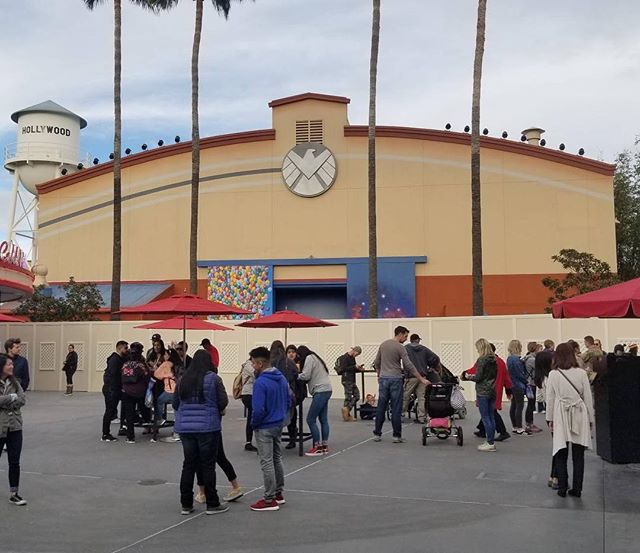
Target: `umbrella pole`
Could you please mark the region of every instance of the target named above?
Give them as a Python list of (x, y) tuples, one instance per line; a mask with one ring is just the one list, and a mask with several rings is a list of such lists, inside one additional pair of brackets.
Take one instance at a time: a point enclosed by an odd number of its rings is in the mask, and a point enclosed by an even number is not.
[[(183, 315), (183, 345), (186, 346), (186, 315)], [(185, 351), (185, 359), (186, 357), (186, 349)]]

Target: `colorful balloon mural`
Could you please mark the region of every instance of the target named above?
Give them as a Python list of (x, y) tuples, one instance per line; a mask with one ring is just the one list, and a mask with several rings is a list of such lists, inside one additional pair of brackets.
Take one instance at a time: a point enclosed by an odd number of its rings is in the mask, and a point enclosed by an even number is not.
[[(272, 276), (273, 271), (271, 266), (214, 266), (209, 268), (208, 281), (208, 296), (210, 300), (236, 306), (254, 312), (256, 317), (271, 314), (273, 301)], [(242, 316), (229, 316), (220, 318), (237, 319), (247, 318)]]

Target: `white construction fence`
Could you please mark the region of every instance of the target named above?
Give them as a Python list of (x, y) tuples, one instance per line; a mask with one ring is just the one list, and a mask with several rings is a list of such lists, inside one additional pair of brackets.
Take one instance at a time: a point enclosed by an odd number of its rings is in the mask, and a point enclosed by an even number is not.
[[(332, 369), (336, 358), (354, 345), (361, 345), (363, 353), (358, 359), (369, 370), (380, 342), (392, 336), (394, 327), (402, 324), (421, 336), (423, 344), (431, 348), (441, 357), (443, 364), (456, 374), (472, 366), (476, 357), (474, 342), (482, 336), (496, 345), (498, 354), (504, 357), (510, 340), (517, 337), (522, 343), (550, 338), (557, 343), (573, 338), (580, 343), (586, 334), (601, 339), (604, 349), (610, 352), (616, 343), (640, 343), (640, 323), (633, 319), (552, 319), (550, 315), (503, 316), (395, 319), (334, 320), (339, 326), (313, 329), (293, 329), (288, 331), (288, 343), (307, 346), (323, 357), (332, 374), (335, 398), (343, 397), (339, 378)], [(0, 324), (0, 335), (4, 339), (21, 337), (23, 355), (29, 360), (32, 390), (42, 391), (63, 391), (65, 382), (62, 367), (69, 343), (74, 345), (79, 358), (78, 370), (74, 378), (75, 390), (97, 392), (101, 390), (106, 360), (118, 340), (139, 341), (149, 348), (151, 335), (160, 332), (165, 343), (182, 340), (182, 331), (153, 331), (133, 328), (143, 321), (109, 322)], [(220, 350), (220, 371), (228, 391), (243, 361), (247, 359), (249, 350), (257, 346), (269, 346), (274, 339), (284, 340), (284, 329), (246, 329), (234, 326), (237, 321), (217, 321), (235, 330), (214, 332), (186, 331), (191, 355), (205, 336)], [(375, 393), (377, 388), (374, 374), (366, 374), (366, 391)], [(473, 385), (467, 385), (465, 392), (469, 400), (473, 398)]]

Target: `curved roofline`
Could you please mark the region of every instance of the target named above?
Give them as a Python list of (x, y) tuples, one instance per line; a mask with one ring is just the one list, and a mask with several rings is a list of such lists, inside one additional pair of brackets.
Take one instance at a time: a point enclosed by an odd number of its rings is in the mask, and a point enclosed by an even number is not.
[(56, 113), (74, 117), (79, 120), (81, 130), (87, 126), (87, 121), (83, 118), (51, 100), (46, 101), (14, 112), (11, 116), (12, 121), (17, 123), (20, 115), (27, 113)]
[[(566, 165), (608, 176), (613, 176), (615, 169), (615, 165), (580, 156), (526, 143), (494, 137), (481, 136), (480, 141), (483, 148), (496, 150), (533, 157)], [(426, 140), (470, 146), (471, 140), (471, 134), (465, 133), (419, 128), (387, 126), (376, 126), (376, 137), (385, 138), (397, 138)], [(364, 125), (344, 126), (344, 137), (368, 137), (368, 126)]]
[[(615, 165), (580, 156), (506, 139), (482, 136), (481, 147), (496, 150), (538, 158), (608, 176), (614, 176)], [(419, 128), (386, 126), (376, 126), (376, 136), (382, 138), (396, 138), (432, 141), (470, 146), (471, 136), (467, 133)], [(246, 143), (275, 140), (276, 132), (273, 128), (207, 137), (201, 140), (201, 150), (205, 149)], [(113, 163), (109, 161), (62, 177), (45, 182), (37, 186), (38, 194), (45, 194), (85, 180), (112, 172)], [(156, 148), (123, 157), (120, 166), (124, 168), (191, 151), (191, 140), (180, 143)], [(344, 137), (368, 137), (368, 127), (365, 125), (344, 127)]]
[[(276, 132), (272, 129), (264, 129), (209, 137), (202, 139), (200, 143), (200, 150), (218, 147), (239, 144), (263, 141), (275, 140)], [(45, 194), (91, 178), (113, 172), (113, 162), (109, 161), (62, 177), (45, 182), (37, 186), (38, 194)], [(121, 162), (121, 169), (184, 153), (191, 152), (191, 140), (176, 144), (164, 146), (122, 157)]]
[(271, 108), (289, 104), (307, 100), (316, 100), (323, 101), (346, 104), (349, 104), (351, 100), (347, 97), (308, 92), (300, 94), (272, 100), (268, 105)]

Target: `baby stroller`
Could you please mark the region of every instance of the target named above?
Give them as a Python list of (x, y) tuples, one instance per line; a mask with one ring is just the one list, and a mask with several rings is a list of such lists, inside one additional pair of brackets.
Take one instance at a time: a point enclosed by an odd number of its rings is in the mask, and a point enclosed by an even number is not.
[(426, 447), (428, 438), (433, 437), (444, 440), (450, 437), (455, 437), (458, 446), (463, 446), (463, 429), (459, 426), (455, 426), (454, 417), (456, 411), (451, 405), (451, 396), (456, 384), (450, 383), (438, 383), (430, 386), (427, 395), (427, 403), (426, 407), (427, 415), (427, 419), (422, 428), (422, 445)]

